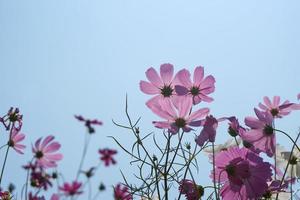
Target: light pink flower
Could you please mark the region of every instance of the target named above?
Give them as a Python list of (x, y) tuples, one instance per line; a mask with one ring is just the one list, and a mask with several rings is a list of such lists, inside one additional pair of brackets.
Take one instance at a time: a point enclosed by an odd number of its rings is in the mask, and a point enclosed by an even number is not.
[(59, 200), (60, 199), (58, 194), (54, 194), (52, 195), (50, 200)]
[(24, 134), (20, 133), (17, 129), (13, 128), (12, 129), (11, 137), (8, 143), (8, 145), (14, 149), (17, 153), (24, 154), (23, 150), (24, 150), (26, 146), (22, 144), (19, 144), (20, 142), (24, 140), (25, 136)]
[(167, 64), (162, 64), (160, 67), (160, 77), (154, 68), (149, 68), (146, 72), (146, 76), (149, 81), (149, 82), (144, 81), (140, 81), (140, 90), (146, 94), (152, 95), (156, 95), (148, 101), (148, 105), (161, 100), (168, 99), (176, 95), (174, 86), (177, 82), (176, 75), (174, 78), (173, 76), (174, 72), (174, 68), (172, 64), (166, 63)]
[(265, 96), (263, 99), (265, 104), (259, 103), (259, 107), (262, 111), (267, 112), (268, 112), (275, 118), (280, 118), (289, 114), (291, 111), (294, 104), (289, 102), (288, 100), (284, 101), (281, 105), (280, 102), (280, 96), (274, 96), (272, 102), (271, 101), (268, 97)]
[(126, 186), (122, 186), (124, 187), (122, 188), (121, 184), (118, 184), (114, 189), (114, 199), (117, 200), (132, 200), (133, 198), (131, 194), (129, 192), (127, 187)]
[(207, 96), (213, 92), (214, 92), (215, 88), (214, 83), (215, 85), (215, 80), (213, 76), (211, 75), (204, 77), (204, 71), (203, 67), (200, 66), (195, 68), (193, 78), (193, 83), (191, 80), (190, 76), (191, 76), (189, 71), (185, 69), (182, 70), (178, 72), (178, 80), (180, 81), (181, 85), (180, 84), (175, 86), (175, 90), (178, 95), (186, 95), (190, 96), (193, 100), (193, 104), (197, 104), (201, 102), (202, 101), (209, 102), (213, 101), (213, 98)]
[(32, 151), (35, 155), (36, 160), (38, 165), (45, 168), (54, 167), (55, 167), (58, 165), (55, 163), (63, 158), (63, 155), (59, 153), (55, 153), (60, 149), (61, 145), (57, 142), (54, 142), (54, 136), (50, 136), (52, 135), (48, 136), (42, 141), (42, 138), (40, 138), (36, 141), (34, 146), (32, 147)]
[(168, 129), (170, 133), (174, 134), (178, 132), (181, 127), (183, 131), (188, 132), (192, 130), (191, 126), (198, 127), (196, 126), (201, 126), (201, 119), (206, 116), (209, 112), (209, 108), (203, 108), (196, 111), (190, 113), (192, 106), (192, 99), (184, 97), (180, 97), (173, 101), (169, 100), (161, 101), (160, 103), (152, 104), (151, 105), (147, 104), (148, 107), (156, 114), (167, 121), (154, 121), (153, 124), (158, 128), (164, 129)]
[(103, 161), (105, 166), (109, 166), (111, 164), (115, 165), (116, 164), (116, 160), (112, 157), (116, 154), (117, 154), (117, 151), (112, 149), (104, 148), (106, 149), (99, 149), (99, 151), (98, 151), (101, 156), (100, 159), (101, 160)]
[(240, 200), (257, 199), (264, 194), (268, 187), (267, 181), (271, 180), (272, 173), (271, 166), (268, 162), (263, 162), (263, 159), (256, 154), (250, 151), (245, 148), (232, 147), (226, 151), (222, 151), (216, 155), (215, 170), (215, 176), (213, 176), (213, 170), (211, 177), (216, 177), (216, 182), (223, 184), (223, 185), (220, 191), (223, 200), (227, 200), (240, 199)]
[(259, 151), (265, 152), (269, 157), (272, 157), (275, 152), (275, 147), (276, 143), (275, 132), (273, 128), (273, 118), (270, 112), (262, 112), (255, 108), (254, 110), (256, 114), (257, 118), (253, 117), (246, 117), (245, 120), (245, 124), (251, 128), (251, 129), (240, 135), (243, 140), (248, 142), (251, 143), (256, 150)]
[(73, 183), (68, 183), (66, 182), (62, 185), (64, 186), (59, 187), (59, 190), (63, 192), (66, 196), (70, 196), (79, 195), (83, 193), (84, 192), (80, 190), (82, 185), (82, 183), (75, 181), (71, 182)]

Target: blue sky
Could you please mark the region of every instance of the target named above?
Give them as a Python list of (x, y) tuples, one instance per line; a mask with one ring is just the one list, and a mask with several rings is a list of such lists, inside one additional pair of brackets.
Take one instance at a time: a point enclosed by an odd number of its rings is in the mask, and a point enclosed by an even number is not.
[[(86, 1), (72, 0), (32, 1), (0, 1), (0, 72), (1, 88), (0, 113), (5, 113), (10, 106), (18, 106), (24, 115), (24, 124), (23, 131), (26, 135), (27, 150), (25, 155), (21, 156), (11, 152), (6, 170), (5, 181), (11, 180), (17, 183), (20, 188), (25, 179), (25, 173), (19, 169), (31, 157), (30, 144), (39, 137), (54, 134), (61, 143), (65, 157), (59, 166), (69, 181), (75, 176), (85, 130), (73, 117), (74, 114), (81, 114), (88, 117), (101, 119), (105, 125), (98, 129), (92, 140), (86, 165), (98, 163), (97, 149), (104, 147), (116, 147), (115, 143), (105, 136), (112, 135), (119, 138), (128, 147), (132, 142), (133, 137), (125, 131), (114, 126), (111, 122), (111, 118), (121, 121), (125, 120), (124, 112), (125, 94), (129, 95), (130, 111), (134, 117), (142, 116), (141, 127), (146, 132), (155, 130), (159, 134), (152, 126), (151, 121), (159, 119), (148, 110), (144, 104), (149, 97), (139, 91), (139, 81), (145, 79), (145, 72), (151, 65), (157, 69), (161, 63), (173, 63), (176, 69), (186, 68), (192, 71), (195, 66), (201, 65), (205, 66), (205, 73), (214, 75), (216, 79), (216, 91), (213, 95), (215, 101), (209, 105), (213, 114), (220, 116), (236, 115), (242, 121), (245, 116), (253, 115), (253, 108), (266, 96), (279, 95), (294, 102), (299, 91), (300, 57), (299, 1), (224, 1), (181, 1), (177, 0), (155, 1), (102, 1), (92, 0)], [(117, 167), (100, 170), (97, 179), (112, 185), (121, 180), (119, 169), (123, 170), (128, 174), (132, 174), (134, 167), (130, 167), (125, 153), (119, 150)], [(299, 112), (277, 123), (294, 136), (299, 126)], [(207, 161), (200, 163), (203, 170), (198, 177), (206, 177), (210, 167)], [(223, 142), (227, 136), (220, 130), (218, 141)], [(110, 199), (111, 195), (108, 191), (100, 197)], [(202, 184), (206, 184), (209, 178), (199, 179)]]

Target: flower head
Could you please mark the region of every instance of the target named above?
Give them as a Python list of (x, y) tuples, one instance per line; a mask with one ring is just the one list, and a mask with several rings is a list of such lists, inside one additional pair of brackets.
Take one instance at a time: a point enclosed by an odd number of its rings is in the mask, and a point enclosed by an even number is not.
[(284, 149), (284, 147), (277, 145), (276, 150), (276, 158), (277, 166), (282, 169), (285, 170), (285, 169), (288, 163), (289, 165), (287, 169), (286, 176), (286, 177), (295, 178), (300, 178), (300, 153), (298, 149), (296, 148), (294, 148), (292, 155), (291, 152)]
[(2, 117), (0, 117), (0, 122), (5, 126), (6, 130), (10, 130), (8, 129), (13, 128), (19, 131), (20, 130), (21, 130), (22, 125), (22, 121), (23, 115), (21, 115), (19, 110), (20, 109), (11, 107), (8, 111), (7, 114)]
[(92, 134), (93, 132), (94, 134), (95, 130), (93, 126), (94, 125), (99, 125), (99, 126), (103, 124), (102, 121), (100, 121), (96, 119), (90, 120), (92, 119), (87, 119), (80, 115), (75, 115), (75, 118), (80, 121), (83, 122), (84, 122), (85, 125), (88, 131), (88, 133)]
[(268, 112), (275, 118), (280, 118), (284, 116), (289, 114), (290, 113), (292, 109), (293, 103), (289, 103), (289, 101), (284, 101), (281, 105), (280, 102), (280, 96), (274, 96), (272, 102), (271, 101), (268, 97), (265, 96), (263, 99), (265, 104), (259, 103), (259, 107), (262, 111), (267, 112)]
[(112, 157), (116, 154), (117, 154), (117, 151), (112, 149), (104, 148), (106, 149), (99, 149), (99, 151), (98, 151), (101, 156), (100, 159), (101, 160), (103, 161), (105, 166), (109, 166), (111, 164), (115, 165), (116, 164), (116, 160)]
[(61, 145), (57, 142), (54, 142), (54, 136), (50, 136), (52, 135), (48, 136), (42, 141), (42, 138), (40, 138), (36, 141), (34, 146), (32, 148), (32, 152), (34, 153), (37, 164), (42, 167), (46, 168), (55, 167), (58, 165), (55, 163), (63, 158), (63, 155), (59, 153), (55, 153), (60, 149)]
[(235, 117), (230, 117), (226, 119), (230, 120), (229, 121), (229, 125), (228, 130), (229, 135), (233, 136), (231, 137), (235, 137), (241, 134), (239, 133), (244, 130), (246, 129), (240, 125), (237, 118)]
[(82, 185), (82, 183), (75, 181), (71, 182), (73, 183), (68, 183), (66, 182), (62, 185), (64, 186), (59, 187), (59, 190), (63, 192), (65, 196), (72, 196), (79, 195), (83, 193), (84, 192), (80, 190)]
[(198, 137), (197, 135), (196, 141), (195, 139), (196, 143), (200, 146), (203, 146), (206, 141), (213, 142), (215, 141), (216, 134), (216, 130), (218, 126), (218, 120), (211, 115), (209, 116), (207, 116), (204, 122), (203, 127), (203, 128), (200, 133)]
[(20, 142), (24, 140), (25, 136), (24, 134), (20, 133), (17, 129), (13, 128), (12, 127), (12, 131), (10, 139), (8, 143), (8, 145), (14, 149), (17, 153), (24, 154), (23, 151), (24, 150), (26, 146), (22, 144), (19, 144)]
[(255, 108), (254, 110), (256, 114), (257, 118), (251, 117), (246, 117), (245, 120), (245, 124), (251, 128), (250, 130), (245, 131), (245, 133), (241, 134), (242, 139), (252, 144), (255, 150), (264, 152), (270, 157), (272, 157), (275, 152), (275, 145), (276, 143), (275, 132), (273, 128), (273, 119), (272, 115), (268, 112), (262, 112)]
[(30, 182), (32, 187), (38, 188), (46, 190), (49, 188), (47, 187), (52, 187), (51, 178), (51, 176), (44, 171), (42, 170), (37, 171), (35, 170), (31, 172)]
[(161, 101), (160, 103), (152, 104), (151, 105), (147, 104), (150, 109), (156, 114), (167, 121), (154, 121), (153, 124), (158, 128), (164, 129), (168, 129), (171, 133), (175, 134), (181, 129), (186, 132), (193, 130), (190, 126), (201, 126), (202, 120), (209, 112), (209, 108), (203, 108), (196, 111), (190, 113), (192, 106), (192, 100), (189, 98), (183, 97), (179, 97), (173, 101), (169, 100)]
[(223, 151), (217, 154), (215, 160), (215, 175), (212, 174), (211, 177), (216, 177), (216, 182), (223, 183), (220, 193), (224, 200), (240, 199), (244, 200), (249, 199), (257, 199), (262, 196), (268, 187), (267, 181), (271, 180), (272, 173), (271, 166), (269, 163), (263, 161), (261, 157), (245, 148), (232, 147), (226, 151)]
[(2, 192), (1, 190), (0, 192), (0, 200), (11, 200), (12, 198), (11, 193), (7, 191)]
[(144, 81), (140, 81), (140, 90), (146, 94), (152, 95), (156, 95), (151, 99), (146, 103), (150, 104), (158, 101), (163, 99), (167, 99), (172, 97), (176, 95), (175, 90), (175, 85), (177, 82), (177, 78), (173, 76), (174, 72), (174, 68), (172, 64), (165, 63), (167, 64), (162, 64), (160, 67), (160, 77), (154, 68), (149, 68), (146, 72), (146, 76), (149, 81), (149, 82)]
[(179, 191), (180, 193), (185, 195), (187, 200), (199, 200), (204, 194), (204, 188), (202, 186), (198, 185), (192, 181), (187, 179), (185, 179), (181, 181), (179, 187)]
[(133, 198), (131, 194), (129, 192), (127, 187), (125, 186), (121, 187), (123, 186), (121, 184), (117, 184), (117, 185), (114, 189), (114, 200), (132, 200)]
[(33, 195), (31, 191), (28, 196), (28, 199), (31, 200), (45, 200), (45, 197), (43, 196), (38, 196), (38, 194)]
[(197, 104), (201, 102), (202, 101), (209, 102), (213, 101), (213, 98), (207, 96), (213, 92), (214, 92), (215, 88), (214, 83), (215, 85), (215, 80), (213, 76), (210, 75), (206, 77), (204, 77), (204, 71), (203, 67), (199, 66), (201, 67), (196, 67), (194, 71), (193, 82), (192, 82), (190, 77), (190, 73), (188, 70), (184, 69), (178, 72), (178, 80), (180, 81), (181, 85), (180, 84), (175, 86), (175, 90), (178, 95), (187, 95), (193, 99), (193, 104)]

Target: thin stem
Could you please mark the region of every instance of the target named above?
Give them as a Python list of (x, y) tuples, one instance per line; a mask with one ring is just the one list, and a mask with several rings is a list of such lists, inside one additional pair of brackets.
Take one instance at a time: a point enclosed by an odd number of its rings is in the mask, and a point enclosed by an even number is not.
[(237, 146), (238, 148), (239, 144), (235, 136), (234, 138)]
[(82, 172), (82, 167), (85, 159), (88, 147), (90, 140), (90, 135), (86, 134), (85, 135), (84, 147), (83, 151), (79, 166), (76, 176), (76, 179), (75, 180), (77, 181), (79, 177), (81, 170)]
[(6, 146), (8, 145), (6, 144), (5, 144), (1, 146), (0, 149), (0, 150)]
[(29, 177), (30, 167), (27, 171), (26, 179), (25, 188), (25, 200), (29, 199), (28, 198), (28, 183)]
[(157, 190), (159, 200), (161, 200), (161, 198), (159, 186), (159, 178), (157, 172), (158, 166), (154, 164), (155, 177), (156, 181), (155, 182)]
[[(3, 176), (4, 170), (7, 160), (8, 152), (10, 147), (8, 144), (7, 147), (4, 160), (1, 172), (0, 179), (0, 186), (1, 188), (1, 184)], [(14, 123), (12, 123), (12, 129), (11, 127), (9, 135), (9, 139), (8, 141), (12, 140), (11, 139), (13, 129), (14, 125)]]
[[(171, 136), (169, 132), (168, 135), (167, 145), (166, 156), (165, 164), (164, 173), (164, 184), (165, 196), (165, 200), (168, 200), (168, 181), (167, 179), (168, 173), (167, 169), (168, 171), (168, 164), (169, 154), (170, 146)], [(172, 163), (170, 163), (170, 166), (172, 166)]]
[(299, 152), (300, 150), (300, 149), (298, 145), (297, 146), (296, 141), (293, 140), (291, 136), (289, 136), (286, 132), (276, 129), (274, 129), (274, 130), (284, 134), (286, 136), (291, 140), (293, 144), (298, 150)]
[(175, 151), (174, 155), (170, 163), (169, 169), (167, 170), (167, 174), (169, 172), (175, 159), (180, 145), (184, 134), (184, 131), (182, 131), (182, 134), (181, 134), (176, 148)]
[(6, 163), (8, 155), (8, 153), (10, 146), (8, 145), (6, 150), (5, 157), (2, 168), (1, 172), (0, 181), (0, 187), (1, 185), (2, 179), (4, 171), (4, 170)]
[(218, 194), (216, 184), (216, 179), (215, 175), (216, 177), (215, 170), (215, 153), (214, 142), (212, 142), (212, 147), (213, 153), (212, 151), (213, 155), (213, 181), (215, 193), (216, 200), (220, 199), (218, 198)]
[[(298, 140), (300, 136), (300, 133), (298, 133), (297, 138), (296, 138), (290, 153), (288, 161), (283, 175), (281, 180), (280, 187), (281, 187), (285, 179), (285, 176), (287, 172), (290, 162), (289, 161), (291, 160), (293, 153), (296, 143)], [(276, 195), (276, 200), (278, 200), (279, 194), (278, 192)]]
[[(185, 159), (187, 163), (186, 165), (186, 169), (182, 180), (184, 180), (186, 177), (187, 176), (187, 172), (191, 170), (190, 169), (189, 167), (191, 162), (192, 162), (193, 158), (195, 158), (197, 148), (197, 144), (196, 144), (193, 152), (192, 157), (191, 156), (187, 162), (186, 157)], [(180, 191), (177, 199), (178, 200), (180, 200), (182, 194)], [(192, 174), (191, 172), (191, 177), (192, 177), (194, 184), (195, 182), (195, 181), (192, 175)], [(182, 150), (183, 154), (184, 156), (184, 150)]]
[[(291, 196), (290, 200), (293, 200), (293, 186), (292, 188), (293, 183), (291, 182), (290, 190)], [(291, 179), (293, 176), (293, 165), (291, 165)]]
[[(275, 143), (275, 148), (274, 163), (275, 172), (274, 175), (274, 179), (277, 180), (277, 175), (276, 177), (277, 173), (277, 154), (276, 151), (277, 147), (276, 143), (277, 145), (276, 141), (276, 137), (274, 137)], [(273, 121), (272, 125), (273, 123), (273, 129), (275, 129), (275, 121)]]

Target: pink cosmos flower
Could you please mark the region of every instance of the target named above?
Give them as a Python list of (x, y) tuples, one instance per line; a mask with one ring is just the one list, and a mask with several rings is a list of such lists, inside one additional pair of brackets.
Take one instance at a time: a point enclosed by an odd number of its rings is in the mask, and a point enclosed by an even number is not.
[(36, 188), (43, 189), (46, 191), (49, 188), (47, 187), (52, 187), (52, 184), (50, 180), (51, 178), (51, 176), (44, 171), (42, 170), (39, 171), (35, 170), (31, 172), (30, 176), (30, 180), (31, 186)]
[(99, 149), (99, 151), (98, 151), (101, 156), (100, 158), (103, 162), (104, 160), (104, 165), (107, 166), (109, 166), (111, 164), (115, 165), (116, 164), (116, 160), (112, 157), (116, 154), (117, 154), (117, 151), (112, 149), (104, 148), (106, 149)]
[(45, 200), (45, 197), (43, 196), (38, 196), (37, 194), (33, 195), (31, 191), (28, 196), (29, 200)]
[(148, 106), (153, 112), (167, 121), (154, 121), (153, 123), (157, 128), (166, 129), (170, 132), (174, 134), (178, 132), (180, 128), (186, 132), (193, 130), (190, 126), (195, 126), (193, 127), (201, 126), (201, 119), (206, 116), (209, 112), (209, 108), (203, 108), (196, 111), (190, 113), (192, 106), (192, 99), (184, 97), (180, 97), (173, 101), (169, 100), (162, 101), (159, 103), (153, 104)]
[(50, 136), (52, 135), (48, 136), (42, 141), (42, 138), (40, 138), (36, 141), (34, 146), (32, 147), (32, 151), (35, 155), (36, 161), (39, 166), (46, 168), (55, 167), (58, 165), (55, 163), (63, 158), (63, 155), (59, 153), (55, 153), (60, 149), (61, 145), (57, 142), (54, 142), (54, 136)]
[(167, 64), (162, 64), (160, 67), (160, 77), (154, 68), (149, 68), (146, 72), (146, 76), (149, 81), (149, 82), (144, 81), (140, 81), (140, 90), (146, 94), (152, 95), (156, 95), (148, 101), (148, 104), (172, 97), (176, 95), (174, 86), (177, 82), (177, 80), (176, 75), (173, 79), (174, 69), (174, 68), (172, 64), (166, 63)]
[(237, 118), (235, 117), (230, 117), (228, 118), (229, 122), (228, 133), (233, 137), (235, 137), (241, 134), (239, 133), (244, 130), (246, 129), (240, 125)]
[(215, 141), (216, 134), (216, 130), (218, 126), (218, 120), (211, 115), (209, 116), (207, 116), (203, 123), (203, 128), (200, 133), (195, 140), (196, 142), (199, 146), (203, 146), (206, 141), (213, 142)]
[(245, 133), (240, 135), (241, 136), (243, 140), (248, 142), (253, 145), (253, 146), (255, 150), (264, 152), (270, 157), (272, 157), (275, 152), (275, 147), (276, 143), (275, 132), (272, 125), (273, 123), (273, 118), (270, 112), (262, 112), (255, 108), (254, 110), (256, 114), (257, 118), (253, 117), (246, 117), (245, 120), (245, 124), (251, 128), (250, 130), (245, 131)]
[(21, 115), (19, 110), (20, 109), (11, 107), (8, 111), (7, 114), (2, 117), (0, 117), (0, 122), (5, 126), (6, 130), (9, 130), (11, 127), (19, 131), (21, 130), (22, 125), (22, 121), (23, 115)]
[(268, 162), (263, 162), (263, 159), (256, 154), (250, 151), (245, 148), (232, 147), (226, 151), (222, 151), (216, 155), (215, 170), (215, 176), (211, 175), (211, 177), (216, 177), (216, 182), (223, 184), (223, 185), (220, 191), (223, 200), (227, 200), (238, 199), (243, 200), (254, 199), (258, 199), (264, 194), (268, 187), (267, 181), (271, 180), (272, 173), (271, 166)]
[(289, 102), (288, 100), (284, 101), (281, 105), (280, 102), (280, 96), (275, 96), (274, 95), (272, 103), (271, 100), (267, 97), (265, 96), (263, 99), (265, 104), (259, 103), (259, 108), (263, 111), (268, 112), (275, 118), (281, 118), (284, 116), (288, 115), (291, 111), (294, 104)]
[(63, 192), (65, 196), (70, 196), (79, 195), (83, 193), (84, 192), (80, 190), (82, 185), (82, 183), (75, 181), (71, 182), (73, 183), (68, 183), (66, 182), (62, 185), (64, 186), (59, 187), (59, 190)]
[(193, 104), (197, 104), (201, 102), (202, 101), (208, 102), (212, 102), (213, 98), (209, 97), (208, 95), (213, 92), (214, 92), (215, 88), (214, 83), (215, 85), (215, 80), (213, 76), (211, 75), (204, 77), (204, 71), (203, 67), (199, 66), (201, 67), (196, 67), (194, 71), (193, 82), (191, 80), (190, 76), (191, 76), (189, 71), (185, 69), (182, 70), (178, 72), (178, 79), (182, 85), (177, 85), (175, 86), (175, 90), (178, 95), (186, 95), (190, 96), (193, 100)]
[(180, 193), (185, 195), (187, 200), (199, 200), (204, 193), (204, 188), (202, 186), (198, 185), (191, 180), (185, 179), (181, 181), (179, 187), (179, 191)]
[(75, 115), (75, 118), (80, 121), (85, 123), (85, 125), (87, 129), (90, 134), (94, 133), (95, 131), (94, 127), (91, 125), (99, 125), (99, 126), (103, 124), (102, 121), (96, 119), (90, 120), (92, 119), (87, 119), (80, 115)]
[(127, 187), (126, 186), (122, 186), (124, 187), (122, 188), (121, 184), (118, 184), (114, 189), (114, 199), (117, 200), (132, 200), (133, 198), (131, 194), (129, 192)]
[[(273, 181), (268, 183), (268, 187), (264, 194), (261, 196), (264, 197), (266, 199), (274, 199), (271, 197), (276, 197), (276, 194), (279, 193), (279, 195), (282, 195), (282, 194), (286, 192), (286, 190), (288, 187), (289, 182), (288, 181), (284, 181), (284, 184), (281, 185), (281, 180), (273, 180)], [(279, 199), (282, 199), (284, 198), (280, 198), (280, 196), (279, 197)]]
[(23, 150), (24, 150), (26, 146), (22, 144), (19, 144), (20, 142), (24, 140), (25, 136), (24, 134), (20, 133), (17, 129), (13, 128), (12, 129), (11, 137), (8, 143), (8, 145), (14, 149), (17, 153), (24, 154)]

